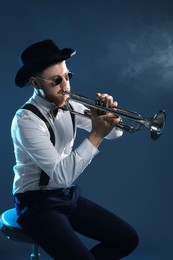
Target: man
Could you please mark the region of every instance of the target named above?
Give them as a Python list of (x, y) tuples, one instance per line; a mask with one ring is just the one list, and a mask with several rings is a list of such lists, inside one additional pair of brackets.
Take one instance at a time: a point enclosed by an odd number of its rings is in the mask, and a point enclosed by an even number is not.
[[(18, 218), (18, 222), (33, 238), (53, 259), (84, 260), (103, 259), (107, 260), (112, 259), (119, 259), (131, 253), (136, 247), (138, 243), (138, 237), (133, 228), (112, 213), (88, 200), (81, 195), (79, 187), (73, 184), (98, 152), (98, 147), (104, 138), (116, 138), (122, 135), (122, 132), (114, 127), (120, 120), (109, 113), (98, 115), (96, 109), (91, 109), (91, 119), (72, 114), (66, 109), (65, 102), (69, 96), (70, 88), (70, 81), (72, 74), (68, 69), (65, 61), (75, 54), (75, 50), (71, 48), (60, 49), (52, 40), (44, 40), (28, 47), (21, 55), (21, 59), (22, 65), (16, 75), (15, 81), (16, 85), (22, 88), (28, 85), (32, 85), (34, 89), (33, 95), (22, 108), (18, 110), (13, 120), (11, 130), (16, 160), (16, 164), (14, 167), (14, 178), (13, 191)], [(86, 138), (74, 151), (73, 148), (76, 132), (76, 128), (82, 128), (88, 131)], [(98, 241), (97, 245), (90, 250), (81, 242), (76, 232), (80, 233)], [(110, 95), (97, 93), (97, 98), (101, 103), (105, 103), (110, 107), (115, 107), (117, 104)], [(86, 108), (81, 104), (71, 101), (70, 104), (75, 111), (83, 112)]]

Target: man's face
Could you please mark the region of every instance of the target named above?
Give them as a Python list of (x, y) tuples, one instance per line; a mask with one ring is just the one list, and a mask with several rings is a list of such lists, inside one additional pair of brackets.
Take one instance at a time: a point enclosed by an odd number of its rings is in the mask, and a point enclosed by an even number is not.
[[(35, 83), (34, 86), (38, 94), (39, 95), (50, 102), (54, 103), (59, 107), (61, 107), (65, 105), (65, 100), (67, 99), (68, 95), (64, 95), (63, 92), (64, 89), (68, 91), (70, 91), (70, 83), (68, 78), (68, 74), (69, 72), (66, 65), (65, 61), (58, 63), (51, 66), (47, 68), (41, 73), (37, 76), (31, 78), (31, 83), (33, 79), (36, 84)], [(60, 84), (58, 81), (61, 81)], [(57, 81), (58, 83), (56, 83), (56, 79)]]

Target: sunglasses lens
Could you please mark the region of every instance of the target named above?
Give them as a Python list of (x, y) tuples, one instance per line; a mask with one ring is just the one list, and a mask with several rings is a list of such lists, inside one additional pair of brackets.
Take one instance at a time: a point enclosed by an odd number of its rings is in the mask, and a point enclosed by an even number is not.
[(72, 78), (73, 74), (74, 73), (70, 72), (68, 74), (68, 79), (70, 80)]
[[(65, 76), (66, 81), (70, 80), (72, 78), (73, 74), (74, 73), (70, 72)], [(55, 81), (55, 84), (58, 85), (62, 82), (62, 77), (58, 77)]]
[(58, 85), (62, 82), (62, 78), (60, 77), (59, 77), (55, 80), (55, 84)]

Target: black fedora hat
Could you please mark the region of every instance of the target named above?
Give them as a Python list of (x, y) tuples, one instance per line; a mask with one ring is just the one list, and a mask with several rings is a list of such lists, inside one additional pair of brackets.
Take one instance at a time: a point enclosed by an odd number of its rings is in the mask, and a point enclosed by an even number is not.
[(69, 58), (75, 54), (76, 50), (72, 48), (65, 48), (61, 50), (59, 48), (52, 40), (47, 39), (47, 40), (42, 41), (34, 44), (30, 46), (21, 53), (20, 59), (22, 66), (18, 71), (15, 78), (15, 84), (19, 87), (25, 87), (30, 82), (28, 82), (30, 77), (36, 73), (41, 71), (50, 66), (58, 62), (60, 62)]

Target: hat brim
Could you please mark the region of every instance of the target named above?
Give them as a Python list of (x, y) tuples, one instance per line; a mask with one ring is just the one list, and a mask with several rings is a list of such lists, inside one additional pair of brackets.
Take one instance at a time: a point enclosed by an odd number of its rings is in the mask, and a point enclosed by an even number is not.
[(52, 65), (62, 61), (68, 59), (74, 55), (75, 55), (76, 51), (75, 49), (70, 48), (66, 48), (61, 50), (61, 56), (59, 53), (48, 59), (46, 59), (45, 61), (44, 56), (42, 60), (36, 61), (26, 65), (23, 65), (18, 71), (15, 78), (15, 83), (18, 87), (22, 88), (28, 85), (29, 78), (33, 75), (43, 70)]

